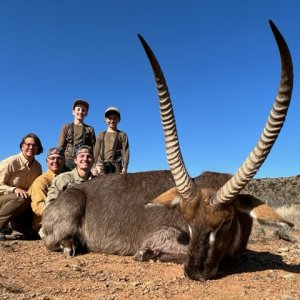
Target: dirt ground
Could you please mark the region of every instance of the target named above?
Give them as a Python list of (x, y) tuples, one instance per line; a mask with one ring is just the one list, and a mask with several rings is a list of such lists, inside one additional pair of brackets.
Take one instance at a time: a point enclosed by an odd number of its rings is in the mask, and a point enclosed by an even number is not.
[(148, 262), (135, 262), (129, 257), (112, 256), (95, 253), (82, 254), (68, 259), (61, 253), (48, 252), (41, 241), (8, 240), (0, 242), (1, 267), (0, 276), (0, 299), (41, 299), (45, 300), (60, 299), (89, 299), (102, 300), (125, 299), (264, 299), (300, 299), (300, 230), (294, 230), (287, 236), (276, 236), (273, 232), (252, 234), (247, 251), (239, 263), (225, 266), (221, 270), (216, 279), (203, 282), (192, 281), (185, 278), (183, 274), (182, 266), (170, 263)]

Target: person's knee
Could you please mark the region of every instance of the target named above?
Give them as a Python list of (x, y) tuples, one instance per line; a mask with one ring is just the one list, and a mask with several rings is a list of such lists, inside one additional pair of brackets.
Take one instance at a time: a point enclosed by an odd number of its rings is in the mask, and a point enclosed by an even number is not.
[(16, 212), (14, 213), (19, 213), (25, 210), (30, 207), (30, 202), (31, 202), (30, 198), (26, 198), (18, 197), (17, 195), (13, 194), (9, 195), (4, 195), (7, 196), (3, 199), (2, 200), (0, 208), (0, 211), (5, 214), (5, 212), (9, 213)]
[(13, 205), (17, 208), (22, 208), (26, 209), (30, 207), (31, 202), (30, 198), (27, 198), (17, 197), (13, 200), (10, 201), (12, 201), (12, 205)]

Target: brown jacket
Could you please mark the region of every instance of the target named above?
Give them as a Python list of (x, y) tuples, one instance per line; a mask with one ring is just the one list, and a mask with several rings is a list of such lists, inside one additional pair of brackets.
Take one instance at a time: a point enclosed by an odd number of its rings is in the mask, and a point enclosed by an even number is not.
[[(100, 132), (96, 140), (94, 152), (95, 162), (95, 166), (98, 173), (103, 173), (103, 162), (109, 162), (116, 163), (120, 164), (127, 170), (129, 162), (129, 143), (127, 134), (125, 132), (118, 130), (118, 139), (116, 140), (117, 132), (104, 132)], [(113, 153), (115, 141), (116, 141), (116, 149), (114, 157), (113, 158)]]
[[(95, 141), (96, 141), (95, 132), (93, 127), (85, 124), (83, 126), (81, 125), (77, 125), (73, 123), (69, 123), (71, 124), (66, 124), (62, 127), (58, 143), (58, 147), (61, 147), (65, 152), (65, 156), (67, 160), (72, 160), (73, 158), (73, 145), (83, 145), (83, 142), (85, 143), (84, 144), (90, 146), (94, 149)], [(84, 134), (85, 140), (85, 141), (83, 141), (83, 136)], [(74, 132), (72, 129), (73, 126)]]

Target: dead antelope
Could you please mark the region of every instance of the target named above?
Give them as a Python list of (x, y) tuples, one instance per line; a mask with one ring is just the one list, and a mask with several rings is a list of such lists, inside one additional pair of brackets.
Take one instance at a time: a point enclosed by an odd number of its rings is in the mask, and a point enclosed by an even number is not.
[(46, 247), (54, 252), (68, 244), (66, 251), (68, 255), (73, 247), (70, 243), (84, 245), (91, 251), (103, 253), (123, 255), (134, 255), (134, 260), (146, 260), (175, 261), (184, 263), (184, 273), (188, 278), (196, 280), (205, 280), (215, 276), (220, 262), (225, 258), (237, 259), (246, 248), (252, 226), (252, 218), (263, 224), (272, 224), (278, 226), (294, 226), (290, 222), (286, 221), (268, 206), (251, 195), (241, 194), (242, 189), (253, 177), (266, 158), (283, 125), (291, 98), (293, 82), (293, 70), (291, 57), (286, 43), (274, 24), (270, 22), (271, 27), (279, 48), (282, 66), (279, 90), (265, 127), (257, 144), (234, 176), (220, 173), (206, 172), (192, 179), (187, 171), (181, 154), (171, 100), (163, 73), (155, 56), (143, 38), (139, 36), (151, 64), (157, 84), (161, 116), (165, 137), (167, 158), (171, 171), (152, 171), (121, 175), (104, 175), (66, 190), (46, 208), (43, 216), (44, 240)]

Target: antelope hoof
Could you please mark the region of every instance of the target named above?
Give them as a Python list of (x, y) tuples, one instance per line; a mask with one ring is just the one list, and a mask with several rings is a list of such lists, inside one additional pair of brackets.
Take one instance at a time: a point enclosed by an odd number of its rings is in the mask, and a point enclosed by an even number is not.
[(74, 257), (76, 253), (76, 246), (73, 240), (72, 239), (69, 239), (61, 241), (60, 246), (64, 253), (67, 258)]
[(140, 250), (134, 255), (133, 259), (137, 261), (150, 261), (148, 260), (152, 259), (158, 255), (151, 249), (149, 248), (144, 248)]

